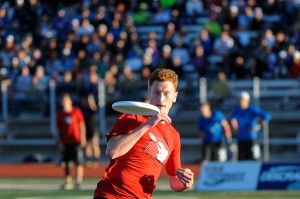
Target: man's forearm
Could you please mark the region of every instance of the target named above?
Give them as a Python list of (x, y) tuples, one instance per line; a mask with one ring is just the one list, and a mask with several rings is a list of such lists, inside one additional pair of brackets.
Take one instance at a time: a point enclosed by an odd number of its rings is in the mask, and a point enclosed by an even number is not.
[(127, 153), (134, 145), (143, 135), (150, 127), (151, 126), (147, 125), (144, 124), (139, 127), (132, 132), (131, 133), (122, 135), (114, 136), (110, 138), (108, 143), (107, 146), (106, 154), (112, 159), (114, 159), (123, 155)]

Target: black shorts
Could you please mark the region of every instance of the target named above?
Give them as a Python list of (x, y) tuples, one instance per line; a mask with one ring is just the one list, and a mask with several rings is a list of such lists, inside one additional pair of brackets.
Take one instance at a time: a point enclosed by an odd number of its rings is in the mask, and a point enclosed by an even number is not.
[(91, 140), (97, 133), (96, 122), (95, 124), (94, 118), (89, 119), (85, 120), (86, 126), (86, 137), (87, 141)]
[(258, 160), (260, 157), (260, 147), (257, 141), (255, 140), (245, 140), (241, 141), (238, 141), (238, 160)]
[(68, 145), (64, 145), (64, 149), (63, 154), (62, 161), (67, 163), (71, 161), (75, 163), (77, 165), (81, 165), (85, 162), (84, 161), (83, 151), (79, 144), (72, 144)]

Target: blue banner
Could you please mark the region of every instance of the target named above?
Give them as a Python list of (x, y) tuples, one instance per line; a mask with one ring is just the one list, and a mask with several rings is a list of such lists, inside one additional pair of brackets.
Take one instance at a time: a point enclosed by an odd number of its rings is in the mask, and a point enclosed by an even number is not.
[(293, 190), (300, 190), (300, 163), (264, 163), (261, 168), (261, 169), (258, 180), (257, 189), (260, 190), (270, 190), (274, 189)]

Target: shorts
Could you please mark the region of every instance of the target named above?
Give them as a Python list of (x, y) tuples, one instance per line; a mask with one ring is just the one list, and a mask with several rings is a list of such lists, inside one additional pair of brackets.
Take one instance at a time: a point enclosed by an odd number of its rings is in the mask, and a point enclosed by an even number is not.
[(77, 144), (67, 144), (69, 145), (64, 145), (64, 150), (62, 154), (63, 155), (62, 160), (62, 161), (67, 163), (72, 162), (73, 162), (77, 165), (83, 165), (84, 161), (84, 157), (82, 148)]
[(96, 121), (95, 123), (93, 116), (92, 118), (88, 119), (85, 121), (86, 125), (86, 137), (87, 141), (91, 140), (95, 135), (97, 135), (96, 125)]
[(203, 160), (208, 161), (226, 161), (227, 157), (226, 152), (226, 148), (225, 150), (224, 143), (222, 142), (212, 143), (204, 142), (203, 145), (202, 152), (203, 156)]
[(238, 160), (259, 160), (260, 156), (260, 147), (256, 140), (244, 140), (242, 141), (238, 141)]

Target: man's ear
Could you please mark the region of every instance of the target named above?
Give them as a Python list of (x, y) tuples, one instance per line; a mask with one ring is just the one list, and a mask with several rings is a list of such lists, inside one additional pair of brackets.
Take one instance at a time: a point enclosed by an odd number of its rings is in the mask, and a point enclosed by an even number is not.
[(173, 103), (175, 103), (177, 99), (178, 93), (178, 91), (176, 91), (174, 95)]

